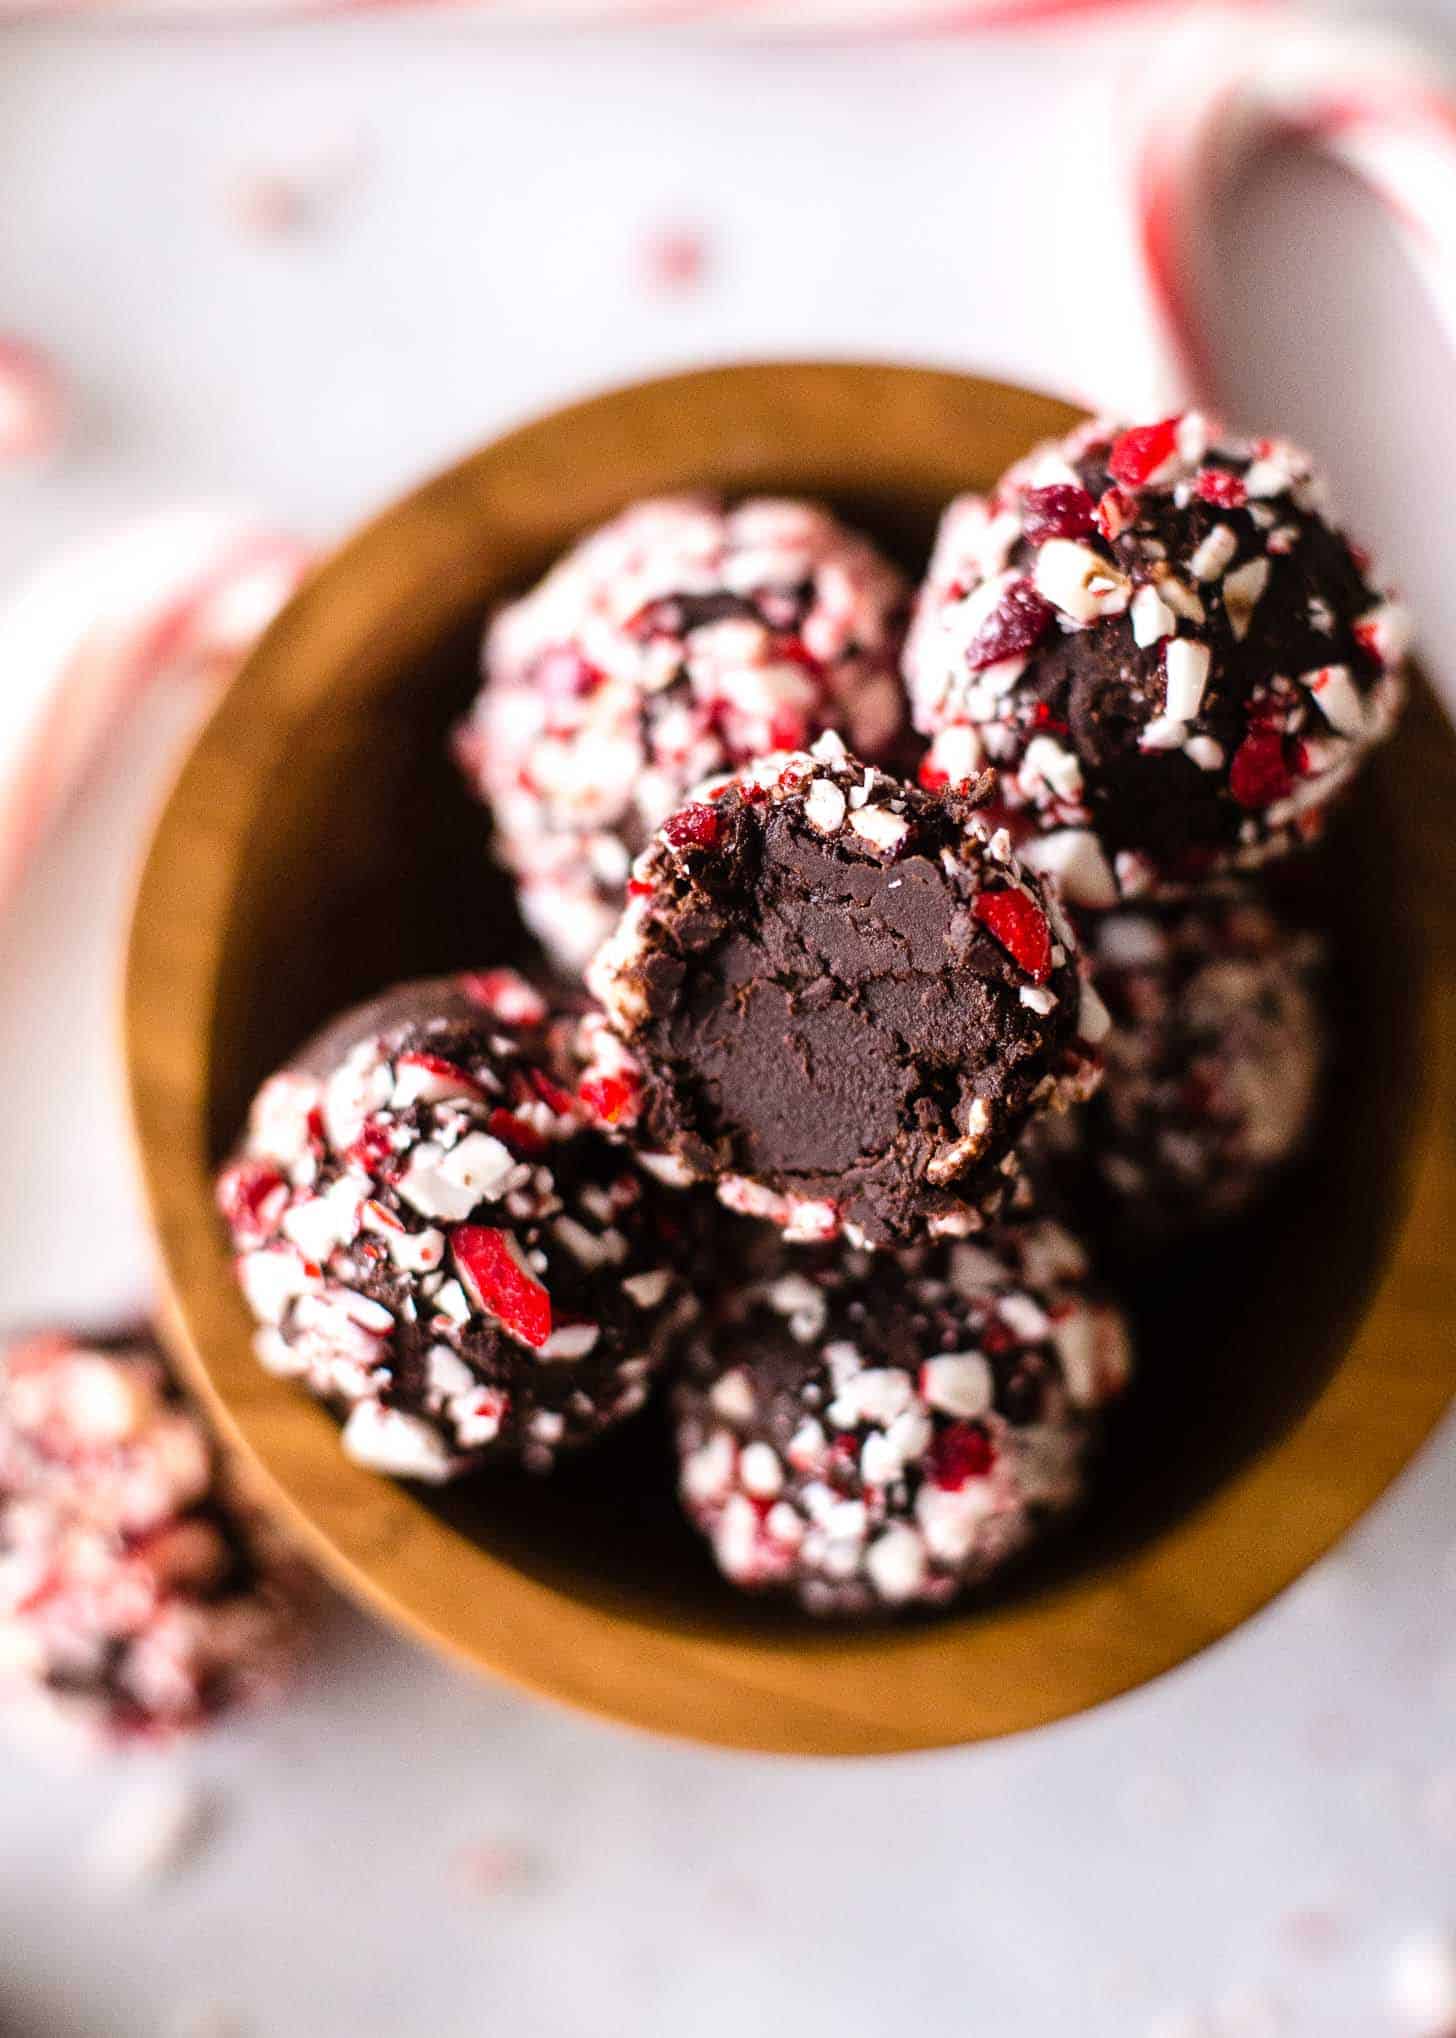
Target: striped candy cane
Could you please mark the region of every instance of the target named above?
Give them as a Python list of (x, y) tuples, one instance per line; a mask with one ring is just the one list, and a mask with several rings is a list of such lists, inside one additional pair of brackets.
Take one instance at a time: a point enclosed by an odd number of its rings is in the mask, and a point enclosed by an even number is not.
[(308, 562), (302, 547), (237, 516), (201, 508), (160, 513), (70, 551), (46, 566), (0, 607), (0, 670), (5, 676), (5, 713), (0, 718), (0, 907), (43, 836), (62, 812), (119, 719), (147, 688), (163, 680), (220, 680), (226, 677), (301, 579)]
[(1263, 9), (1221, 8), (1189, 15), (1141, 56), (1121, 106), (1131, 131), (1130, 193), (1135, 255), (1144, 288), (1152, 353), (1147, 395), (1155, 400), (1207, 395), (1212, 381), (1190, 275), (1219, 197), (1259, 152), (1282, 143), (1304, 143), (1331, 156), (1365, 182), (1382, 201), (1426, 284), (1448, 337), (1456, 344), (1456, 98), (1443, 86), (1430, 52), (1400, 37)]
[[(477, 10), (460, 0), (461, 13), (562, 22), (668, 19), (762, 35), (950, 33), (1135, 19), (1137, 63), (1117, 93), (1116, 122), (1128, 173), (1124, 198), (1131, 289), (1108, 296), (1125, 328), (1126, 385), (1100, 394), (1149, 411), (1206, 393), (1210, 380), (1192, 282), (1194, 256), (1220, 194), (1258, 151), (1291, 138), (1323, 149), (1355, 172), (1382, 198), (1427, 282), (1439, 315), (1456, 341), (1456, 102), (1434, 82), (1430, 53), (1381, 32), (1361, 31), (1255, 3), (1194, 9), (1170, 19), (1158, 0), (722, 0), (510, 0)], [(164, 672), (226, 671), (296, 583), (305, 563), (299, 548), (239, 520), (194, 511), (153, 518), (60, 560), (0, 609), (0, 661), (8, 695), (0, 729), (0, 906), (33, 849), (127, 705)], [(0, 339), (0, 461), (52, 449), (64, 410), (58, 377), (37, 348)], [(345, 11), (361, 5), (428, 5), (430, 0), (233, 0), (237, 13)], [(197, 13), (196, 0), (139, 0), (130, 13)]]
[[(431, 10), (511, 28), (701, 27), (760, 40), (800, 40), (807, 36), (879, 35), (898, 32), (953, 32), (1121, 14), (1136, 8), (1167, 12), (1167, 0), (224, 0), (216, 7), (207, 0), (120, 0), (113, 10), (133, 19), (215, 18), (218, 13), (239, 19)], [(85, 0), (72, 0), (72, 11), (79, 11)]]

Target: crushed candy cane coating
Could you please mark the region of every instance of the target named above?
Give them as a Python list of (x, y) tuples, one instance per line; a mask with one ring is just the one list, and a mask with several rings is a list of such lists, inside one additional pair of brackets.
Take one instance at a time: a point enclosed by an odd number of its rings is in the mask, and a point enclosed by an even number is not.
[(275, 1689), (298, 1653), (310, 1591), (302, 1568), (229, 1488), (207, 1429), (178, 1393), (156, 1348), (140, 1342), (85, 1345), (58, 1333), (14, 1340), (0, 1349), (0, 1687), (18, 1720), (91, 1748), (169, 1737)]
[(1302, 1150), (1314, 1121), (1329, 1041), (1319, 992), (1325, 955), (1319, 936), (1288, 926), (1247, 881), (1220, 896), (1086, 917), (1084, 935), (1094, 980), (1112, 1019), (1104, 1046), (1105, 1082), (1085, 1112), (1050, 1128), (1048, 1144), (1028, 1164), (1041, 1184), (1094, 1197), (1099, 1217), (1126, 1245), (1152, 1247), (1248, 1208)]
[(1099, 1412), (1127, 1383), (1132, 1356), (1121, 1313), (1090, 1284), (1085, 1250), (1057, 1223), (1036, 1220), (986, 1231), (973, 1240), (872, 1255), (840, 1245), (809, 1251), (740, 1244), (745, 1273), (706, 1314), (675, 1395), (681, 1501), (725, 1576), (738, 1587), (792, 1593), (811, 1613), (844, 1616), (917, 1605), (939, 1606), (988, 1579), (1080, 1500)]
[(300, 1382), (344, 1414), (343, 1448), (371, 1468), (438, 1484), (490, 1458), (514, 1458), (538, 1470), (637, 1410), (691, 1303), (674, 1268), (674, 1228), (680, 1219), (605, 1133), (610, 1117), (598, 1092), (576, 1086), (544, 997), (510, 970), (405, 985), (338, 1021), (258, 1092), (241, 1149), (218, 1176), (218, 1202), (237, 1251), (237, 1277), (258, 1324), (254, 1347), (267, 1369)]
[(1404, 694), (1408, 628), (1403, 611), (1375, 579), (1364, 554), (1331, 523), (1323, 481), (1305, 454), (1280, 438), (1233, 439), (1192, 411), (1142, 427), (1093, 422), (1019, 461), (986, 498), (964, 497), (947, 509), (906, 645), (905, 668), (915, 726), (932, 740), (920, 770), (925, 785), (955, 783), (990, 765), (1023, 859), (1057, 879), (1069, 904), (1100, 911), (1128, 898), (1177, 895), (1218, 871), (1251, 868), (1311, 840), (1370, 749), (1392, 731)]

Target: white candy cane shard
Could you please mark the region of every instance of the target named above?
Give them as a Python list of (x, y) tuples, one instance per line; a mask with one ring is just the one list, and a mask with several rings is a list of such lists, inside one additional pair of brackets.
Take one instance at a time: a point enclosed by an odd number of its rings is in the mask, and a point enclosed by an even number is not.
[(1168, 642), (1165, 653), (1166, 691), (1165, 714), (1181, 722), (1191, 721), (1199, 713), (1210, 667), (1210, 651), (1206, 645), (1180, 638)]
[(1023, 864), (1055, 880), (1065, 898), (1074, 905), (1104, 910), (1115, 905), (1119, 897), (1119, 886), (1098, 837), (1088, 829), (1062, 829), (1030, 840), (1020, 852)]
[(1226, 576), (1222, 584), (1225, 611), (1235, 638), (1241, 640), (1246, 636), (1254, 610), (1267, 587), (1270, 575), (1269, 561), (1264, 558), (1255, 558)]
[(344, 1451), (356, 1462), (368, 1468), (433, 1484), (445, 1483), (459, 1470), (459, 1461), (448, 1449), (438, 1431), (422, 1419), (396, 1409), (388, 1409), (373, 1401), (360, 1401), (354, 1406), (340, 1435)]
[(1162, 600), (1155, 585), (1150, 582), (1139, 587), (1133, 597), (1130, 606), (1130, 617), (1134, 640), (1140, 647), (1146, 647), (1174, 633), (1176, 622), (1173, 612)]
[(1331, 728), (1343, 735), (1357, 737), (1364, 733), (1366, 716), (1364, 706), (1347, 666), (1334, 665), (1319, 668), (1301, 675), (1301, 683), (1313, 696), (1320, 711)]
[(1237, 551), (1237, 537), (1232, 528), (1225, 524), (1218, 524), (1213, 527), (1195, 550), (1189, 562), (1189, 567), (1195, 579), (1202, 582), (1209, 582), (1219, 579), (1226, 571)]
[(1045, 600), (1083, 625), (1127, 610), (1132, 596), (1131, 582), (1121, 570), (1090, 547), (1066, 539), (1052, 538), (1041, 545), (1033, 571), (1034, 585)]

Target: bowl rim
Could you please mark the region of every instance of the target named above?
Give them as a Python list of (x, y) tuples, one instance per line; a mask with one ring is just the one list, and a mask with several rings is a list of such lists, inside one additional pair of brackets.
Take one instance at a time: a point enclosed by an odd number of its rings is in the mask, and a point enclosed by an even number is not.
[[(135, 897), (122, 996), (130, 1112), (160, 1273), (162, 1334), (188, 1379), (303, 1544), (346, 1591), (437, 1651), (585, 1712), (679, 1738), (765, 1753), (859, 1755), (955, 1745), (1031, 1728), (1108, 1700), (1168, 1671), (1241, 1625), (1323, 1554), (1386, 1488), (1443, 1413), (1456, 1382), (1453, 1310), (1437, 1271), (1456, 1222), (1456, 984), (1433, 974), (1422, 1014), (1421, 1092), (1406, 1154), (1408, 1202), (1361, 1320), (1323, 1386), (1296, 1420), (1157, 1536), (1023, 1600), (921, 1626), (724, 1636), (597, 1604), (523, 1573), (431, 1513), (411, 1490), (352, 1465), (337, 1448), (334, 1422), (309, 1398), (253, 1365), (230, 1379), (212, 1328), (220, 1312), (235, 1340), (242, 1303), (217, 1291), (222, 1247), (213, 1218), (205, 1128), (224, 877), (195, 868), (198, 835), (225, 825), (212, 809), (245, 713), (286, 698), (290, 670), (347, 655), (331, 619), (349, 597), (352, 638), (385, 620), (391, 581), (433, 602), (483, 505), (498, 507), (519, 475), (549, 470), (584, 429), (629, 443), (698, 415), (721, 433), (728, 418), (755, 444), (789, 423), (812, 441), (819, 420), (848, 406), (893, 417), (902, 400), (941, 409), (949, 423), (994, 408), (1023, 447), (1081, 415), (1052, 397), (944, 369), (874, 363), (784, 360), (726, 364), (619, 386), (532, 418), (397, 500), (336, 547), (265, 634), (180, 761), (151, 838)], [(925, 487), (926, 462), (903, 470)]]

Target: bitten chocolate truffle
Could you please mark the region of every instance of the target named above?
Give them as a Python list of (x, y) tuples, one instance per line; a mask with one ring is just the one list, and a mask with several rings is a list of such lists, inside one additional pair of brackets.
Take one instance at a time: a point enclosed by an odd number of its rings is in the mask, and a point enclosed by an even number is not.
[(237, 1277), (260, 1328), (255, 1339), (259, 1361), (345, 1412), (343, 1448), (371, 1467), (431, 1482), (445, 1482), (489, 1459), (515, 1459), (544, 1470), (557, 1452), (587, 1443), (640, 1407), (691, 1301), (673, 1267), (676, 1212), (597, 1126), (590, 1095), (565, 1088), (543, 998), (513, 972), (406, 984), (335, 1022), (258, 1093), (241, 1152), (220, 1174), (217, 1197), (238, 1252)]
[(748, 1278), (722, 1297), (693, 1340), (675, 1399), (682, 1503), (728, 1578), (740, 1587), (791, 1592), (812, 1613), (846, 1616), (913, 1605), (940, 1605), (991, 1576), (1080, 1498), (1099, 1409), (1123, 1389), (1131, 1365), (1127, 1329), (1117, 1309), (1090, 1287), (1083, 1248), (1057, 1224), (1041, 1220), (989, 1231), (977, 1240), (888, 1254), (835, 1247), (749, 1251)]
[(871, 1244), (971, 1231), (1005, 1203), (1015, 1171), (1015, 1143), (1034, 1115), (1084, 1097), (1097, 1080), (1093, 1044), (1105, 1016), (1080, 977), (1072, 935), (1055, 901), (1021, 872), (1007, 840), (968, 794), (928, 795), (850, 757), (831, 733), (810, 753), (766, 758), (679, 808), (634, 867), (624, 920), (594, 962), (589, 980), (640, 1075), (640, 1090), (618, 1119), (687, 1179), (711, 1180), (728, 1207), (772, 1220), (798, 1239), (846, 1235)]
[(156, 1349), (138, 1341), (98, 1348), (55, 1333), (14, 1340), (0, 1350), (0, 1680), (10, 1712), (21, 1722), (94, 1747), (170, 1735), (199, 1726), (223, 1709), (271, 1693), (290, 1666), (301, 1641), (310, 1592), (304, 1569), (227, 1489), (208, 1432), (180, 1397)]
[(1390, 732), (1403, 696), (1405, 617), (1374, 579), (1365, 556), (1330, 520), (1323, 483), (1306, 456), (1283, 440), (1223, 438), (1196, 412), (1129, 429), (1093, 422), (1014, 466), (988, 499), (962, 498), (947, 511), (905, 653), (915, 726), (933, 739), (920, 774), (931, 787), (963, 780), (992, 763), (1025, 861), (1057, 877), (1070, 904), (1101, 910), (1138, 895), (1172, 895), (1219, 871), (1256, 866), (1310, 839), (1372, 745)]
[(1323, 955), (1319, 937), (1286, 927), (1256, 892), (1245, 889), (1183, 905), (1089, 916), (1083, 927), (1093, 974), (1114, 1021), (1104, 1044), (1105, 1080), (1080, 1126), (1080, 1164), (1102, 1211), (1126, 1243), (1155, 1245), (1247, 1208), (1299, 1151), (1312, 1125), (1327, 1042), (1318, 989)]
[(495, 617), (484, 646), (485, 685), (456, 743), (465, 775), (494, 812), (497, 853), (518, 878), (523, 915), (555, 962), (578, 972), (616, 922), (632, 858), (698, 780), (766, 752), (805, 746), (826, 728), (837, 729), (859, 753), (881, 762), (903, 735), (907, 719), (898, 667), (909, 593), (899, 573), (866, 541), (811, 502), (761, 500), (730, 507), (707, 495), (640, 502), (583, 540), (527, 596)]

